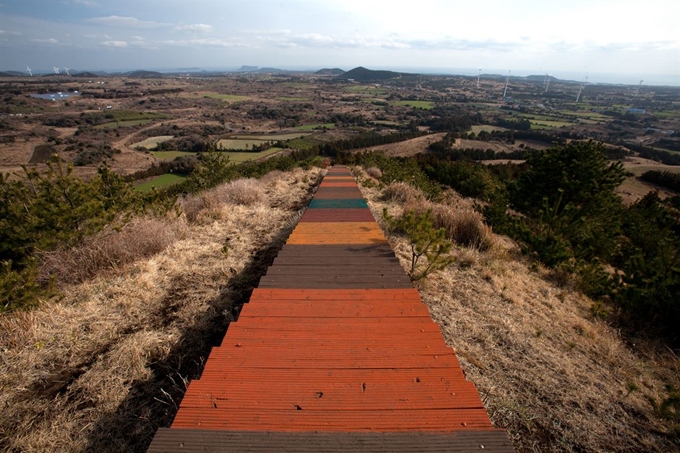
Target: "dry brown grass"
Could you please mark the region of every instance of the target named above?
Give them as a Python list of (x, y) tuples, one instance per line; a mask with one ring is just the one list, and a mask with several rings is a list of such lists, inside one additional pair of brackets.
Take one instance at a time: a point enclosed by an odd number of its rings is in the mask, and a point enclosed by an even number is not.
[(182, 229), (182, 225), (178, 223), (169, 223), (167, 219), (149, 218), (137, 218), (128, 223), (119, 231), (108, 229), (87, 239), (81, 244), (76, 247), (60, 248), (54, 251), (42, 253), (39, 280), (46, 283), (55, 278), (59, 285), (80, 283), (92, 277), (103, 270), (109, 270), (145, 257), (149, 257), (164, 250), (176, 240)]
[(411, 203), (415, 204), (418, 200), (422, 200), (425, 198), (422, 192), (410, 185), (404, 182), (392, 182), (383, 190), (383, 196), (386, 201), (389, 201), (401, 203)]
[(371, 167), (367, 169), (366, 168), (366, 173), (370, 176), (376, 179), (380, 179), (382, 176), (382, 171), (377, 167)]
[(0, 316), (0, 450), (16, 452), (128, 452), (145, 451), (158, 426), (168, 426), (182, 397), (187, 380), (198, 377), (210, 347), (219, 343), (230, 320), (237, 316), (239, 304), (244, 301), (289, 234), (301, 208), (306, 205), (321, 170), (315, 169), (308, 172), (289, 172), (271, 178), (268, 191), (259, 202), (251, 205), (224, 204), (210, 208), (210, 216), (199, 215), (204, 221), (187, 224), (185, 233), (163, 251), (65, 289), (62, 296), (46, 302), (36, 310)]
[[(516, 247), (508, 238), (499, 238), (486, 230), (494, 244), (487, 252), (475, 247), (464, 247), (456, 251), (457, 261), (446, 269), (432, 275), (420, 286), (419, 291), (433, 318), (439, 325), (448, 344), (455, 349), (468, 379), (475, 383), (494, 425), (508, 430), (518, 452), (662, 452), (679, 451), (678, 427), (656, 415), (648, 399), (652, 397), (659, 401), (667, 397), (666, 384), (680, 388), (680, 359), (664, 346), (641, 340), (623, 339), (619, 331), (590, 315), (591, 300), (571, 289), (556, 286), (545, 271), (532, 272), (526, 262), (515, 253)], [(380, 213), (385, 206), (392, 213), (403, 211), (404, 205), (385, 200), (377, 188), (361, 188), (372, 210)], [(410, 249), (405, 239), (385, 233), (405, 269), (410, 265)], [(469, 208), (468, 201), (453, 197), (444, 201), (454, 211)]]

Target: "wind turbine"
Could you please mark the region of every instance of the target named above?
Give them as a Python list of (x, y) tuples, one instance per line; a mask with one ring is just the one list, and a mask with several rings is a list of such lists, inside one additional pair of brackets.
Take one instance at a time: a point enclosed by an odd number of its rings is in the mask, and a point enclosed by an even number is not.
[(53, 70), (54, 74), (59, 75), (60, 73), (60, 71), (58, 67), (53, 67)]
[(26, 72), (28, 72), (31, 77), (33, 76), (31, 68), (28, 66), (26, 66)]
[(477, 85), (477, 89), (481, 88), (480, 87), (480, 81), (482, 68), (480, 66), (478, 73)]
[(65, 70), (66, 74), (70, 77), (71, 75), (69, 71), (69, 68), (65, 67), (63, 69)]
[(507, 98), (506, 97), (508, 87), (509, 79), (511, 71), (509, 69), (506, 79), (505, 86), (503, 94), (503, 99)]
[(581, 85), (576, 99), (576, 103), (578, 103), (583, 90), (587, 82), (588, 78), (586, 75)]
[(639, 84), (636, 91), (635, 96), (637, 97), (639, 94), (643, 80), (640, 80)]

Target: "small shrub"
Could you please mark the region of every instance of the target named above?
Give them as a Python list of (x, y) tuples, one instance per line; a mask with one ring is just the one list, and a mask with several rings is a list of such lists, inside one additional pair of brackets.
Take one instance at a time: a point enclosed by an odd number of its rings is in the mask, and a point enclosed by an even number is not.
[[(414, 282), (426, 277), (431, 273), (445, 268), (453, 262), (454, 258), (448, 255), (452, 247), (452, 243), (446, 239), (445, 229), (435, 229), (433, 225), (433, 218), (431, 209), (424, 213), (419, 214), (412, 210), (406, 213), (400, 218), (391, 217), (385, 207), (383, 214), (388, 226), (392, 230), (405, 234), (410, 243), (412, 255), (409, 275)], [(420, 260), (425, 257), (425, 264)]]

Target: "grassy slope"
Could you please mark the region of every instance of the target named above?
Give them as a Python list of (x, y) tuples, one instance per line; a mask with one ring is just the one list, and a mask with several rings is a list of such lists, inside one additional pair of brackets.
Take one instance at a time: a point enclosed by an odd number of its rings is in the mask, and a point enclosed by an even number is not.
[[(273, 172), (258, 183), (260, 200), (248, 206), (222, 202), (229, 189), (219, 189), (183, 202), (192, 219), (171, 217), (163, 221), (174, 234), (176, 241), (162, 252), (131, 264), (100, 273), (98, 277), (81, 284), (61, 287), (63, 298), (54, 298), (35, 311), (14, 313), (0, 317), (0, 408), (0, 451), (101, 452), (144, 452), (158, 426), (169, 426), (188, 380), (197, 378), (210, 347), (218, 344), (239, 303), (243, 301), (291, 230), (299, 209), (307, 203), (320, 170), (298, 171), (288, 173)], [(156, 236), (158, 228), (152, 228), (147, 233)]]
[[(559, 286), (546, 270), (533, 271), (508, 238), (497, 238), (498, 247), (488, 252), (459, 247), (456, 252), (457, 262), (444, 271), (432, 276), (418, 289), (434, 320), (439, 324), (447, 343), (456, 350), (467, 377), (476, 384), (495, 427), (507, 428), (518, 452), (547, 452), (624, 451), (629, 452), (674, 451), (680, 439), (671, 442), (673, 424), (655, 416), (648, 398), (662, 399), (668, 396), (664, 385), (680, 386), (680, 359), (668, 350), (637, 339), (632, 346), (616, 330), (603, 321), (593, 319), (590, 313), (591, 301), (565, 284)], [(381, 218), (382, 208), (387, 206), (394, 216), (403, 209), (399, 204), (384, 202), (378, 189), (361, 188), (377, 218)], [(404, 238), (385, 233), (406, 270), (410, 265), (410, 249)], [(472, 204), (459, 199), (452, 204), (463, 207)]]

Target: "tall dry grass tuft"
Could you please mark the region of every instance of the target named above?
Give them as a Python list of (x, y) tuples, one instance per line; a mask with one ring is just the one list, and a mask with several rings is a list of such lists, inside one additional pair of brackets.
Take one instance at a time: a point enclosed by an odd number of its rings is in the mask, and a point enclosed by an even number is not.
[(387, 201), (402, 203), (410, 203), (424, 199), (424, 194), (419, 190), (404, 182), (393, 182), (386, 187), (383, 192), (383, 198)]
[(376, 179), (380, 179), (382, 176), (382, 171), (377, 167), (371, 167), (365, 170), (365, 172), (370, 176)]
[(188, 221), (193, 222), (197, 220), (201, 212), (207, 208), (207, 204), (203, 196), (197, 195), (189, 195), (182, 198), (179, 202), (182, 209)]
[[(186, 223), (172, 219), (170, 226), (179, 238), (170, 246), (149, 258), (99, 274), (83, 283), (70, 286), (57, 298), (47, 301), (33, 311), (7, 313), (0, 318), (0, 451), (33, 452), (145, 452), (157, 427), (170, 425), (188, 381), (199, 377), (203, 364), (213, 345), (219, 343), (228, 325), (290, 233), (301, 208), (308, 203), (323, 170), (314, 169), (307, 172), (289, 172), (271, 176), (273, 186), (261, 201), (252, 205), (228, 204), (206, 209), (203, 196), (197, 196), (196, 218), (212, 220)], [(129, 242), (137, 239), (132, 227), (141, 228), (139, 234), (160, 231), (139, 220), (128, 226), (127, 241), (121, 235), (116, 242)]]
[(55, 278), (58, 284), (75, 284), (88, 280), (103, 270), (114, 269), (120, 266), (158, 253), (164, 250), (177, 239), (177, 234), (167, 220), (152, 218), (141, 218), (132, 220), (119, 231), (109, 229), (101, 233), (86, 239), (82, 244), (75, 247), (62, 248), (49, 252), (44, 252), (41, 257), (39, 281), (46, 283)]
[(477, 211), (469, 204), (456, 200), (450, 204), (434, 203), (411, 197), (404, 202), (404, 211), (412, 210), (421, 215), (431, 208), (434, 218), (434, 226), (445, 230), (448, 238), (459, 245), (485, 251), (495, 248), (498, 243), (491, 229), (484, 222), (483, 215)]
[(235, 204), (247, 206), (253, 205), (263, 200), (265, 195), (265, 191), (261, 182), (255, 179), (250, 178), (248, 179), (239, 179), (219, 186), (213, 191), (218, 201), (222, 203)]

